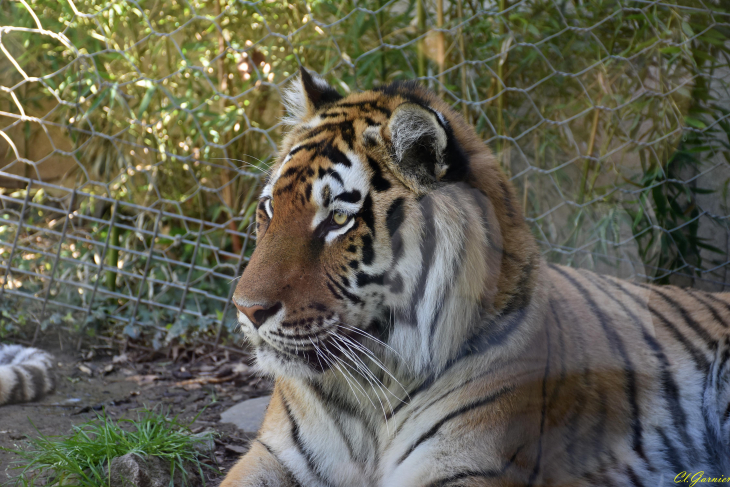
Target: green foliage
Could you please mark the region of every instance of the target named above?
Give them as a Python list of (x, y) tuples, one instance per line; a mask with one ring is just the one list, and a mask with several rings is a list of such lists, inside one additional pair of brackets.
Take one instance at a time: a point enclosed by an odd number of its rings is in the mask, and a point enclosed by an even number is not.
[(179, 471), (184, 485), (189, 485), (190, 468), (204, 480), (203, 469), (209, 467), (202, 462), (207, 458), (202, 447), (213, 439), (212, 432), (194, 435), (190, 433), (188, 426), (180, 423), (176, 417), (171, 418), (158, 411), (145, 410), (134, 420), (121, 420), (115, 421), (103, 414), (88, 422), (74, 427), (70, 435), (54, 437), (42, 436), (28, 438), (26, 448), (12, 450), (4, 449), (18, 456), (22, 465), (15, 468), (22, 470), (15, 485), (30, 486), (37, 485), (54, 486), (101, 487), (109, 485), (109, 467), (113, 458), (131, 453), (140, 457), (158, 457), (170, 464), (171, 479)]

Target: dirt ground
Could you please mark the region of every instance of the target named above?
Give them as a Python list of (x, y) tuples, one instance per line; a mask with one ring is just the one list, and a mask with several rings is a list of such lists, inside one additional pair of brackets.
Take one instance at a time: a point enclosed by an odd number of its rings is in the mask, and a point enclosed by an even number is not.
[[(165, 354), (135, 350), (120, 351), (118, 347), (96, 346), (82, 349), (78, 352), (61, 351), (56, 343), (40, 343), (39, 347), (52, 352), (58, 364), (56, 372), (57, 384), (56, 391), (39, 402), (0, 407), (0, 447), (13, 448), (23, 446), (25, 436), (37, 436), (38, 432), (47, 436), (68, 434), (72, 426), (91, 420), (104, 409), (112, 419), (136, 418), (142, 408), (161, 408), (185, 424), (199, 416), (190, 427), (194, 433), (210, 429), (217, 431), (215, 455), (221, 474), (208, 473), (207, 486), (217, 486), (227, 471), (247, 448), (250, 437), (232, 425), (219, 423), (220, 413), (240, 401), (269, 394), (273, 384), (253, 374), (246, 356), (226, 350), (207, 351), (199, 349), (197, 359), (194, 351), (181, 354), (174, 352)], [(0, 450), (0, 486), (12, 486), (18, 473), (12, 467), (20, 465), (15, 455)]]

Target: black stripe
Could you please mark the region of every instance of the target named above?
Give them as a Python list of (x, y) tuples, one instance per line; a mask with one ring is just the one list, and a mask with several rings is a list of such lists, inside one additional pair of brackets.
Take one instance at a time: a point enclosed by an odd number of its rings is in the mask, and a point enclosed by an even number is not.
[(43, 396), (45, 391), (45, 377), (46, 375), (44, 369), (30, 365), (20, 365), (19, 367), (25, 371), (30, 375), (30, 379), (33, 389), (30, 396), (25, 398), (28, 402), (39, 398)]
[[(451, 395), (458, 390), (463, 388), (485, 377), (493, 374), (494, 370), (490, 368), (487, 370), (469, 378), (457, 385), (451, 387), (446, 391), (437, 396), (426, 403), (412, 409), (408, 418), (403, 421), (399, 427), (399, 429), (407, 422), (415, 418), (432, 407)], [(440, 377), (445, 377), (442, 373)]]
[[(334, 179), (342, 185), (345, 185), (341, 177), (337, 171), (331, 167), (327, 168), (319, 167), (318, 170), (318, 178), (321, 179), (328, 175)], [(329, 204), (328, 200), (326, 203)]]
[[(717, 297), (718, 293), (703, 293), (704, 296), (717, 303), (720, 304), (730, 313), (730, 303), (727, 302)], [(728, 294), (726, 293), (721, 293), (724, 294)]]
[[(593, 390), (596, 386), (591, 376), (592, 366), (588, 352), (589, 348), (581, 335), (577, 334), (572, 337), (578, 343), (574, 350), (582, 355), (577, 361), (582, 367), (582, 373), (578, 376), (581, 382), (578, 386), (574, 387), (573, 406), (572, 414), (564, 423), (570, 425), (578, 424), (590, 399), (585, 391)], [(576, 448), (580, 439), (578, 435), (579, 428), (568, 428), (566, 432), (566, 451), (571, 465), (576, 469), (586, 461), (582, 458), (575, 459), (581, 452), (583, 457), (588, 456), (584, 448)], [(555, 322), (559, 329), (559, 335), (562, 339), (563, 330), (560, 317), (551, 300), (551, 309)], [(578, 319), (571, 309), (564, 306), (560, 310), (565, 314), (572, 315), (565, 321), (569, 323), (577, 323)], [(563, 290), (558, 290), (552, 282), (552, 295), (559, 295)], [(557, 400), (557, 391), (553, 392), (553, 400)], [(563, 376), (563, 384), (565, 381), (565, 376)]]
[[(347, 449), (351, 461), (355, 461), (356, 457), (353, 445), (339, 417), (335, 415), (330, 411), (331, 407), (331, 402), (325, 402), (321, 390), (317, 387), (315, 389), (313, 382), (309, 381), (307, 383), (315, 396), (320, 400), (321, 406), (325, 413), (334, 425), (340, 437)], [(359, 459), (364, 461), (365, 459)]]
[(402, 464), (407, 458), (419, 445), (436, 435), (441, 427), (446, 423), (460, 416), (487, 405), (493, 402), (513, 390), (512, 386), (508, 386), (500, 389), (486, 397), (466, 405), (450, 413), (442, 418), (431, 427), (428, 431), (421, 435), (401, 457), (396, 464)]
[(372, 238), (374, 239), (376, 235), (375, 225), (375, 221), (373, 207), (373, 201), (369, 192), (365, 198), (362, 205), (360, 212), (361, 217), (368, 228), (370, 229)]
[(458, 481), (476, 478), (489, 479), (498, 477), (504, 474), (514, 462), (522, 447), (519, 447), (515, 452), (500, 470), (468, 470), (452, 474), (451, 476), (442, 478), (431, 482), (425, 487), (448, 487), (449, 484), (456, 482), (458, 483), (455, 485), (463, 485)]
[(343, 135), (343, 140), (353, 132), (352, 120), (344, 120), (340, 122), (331, 122), (321, 123), (309, 129), (307, 129), (298, 137), (301, 139), (307, 140), (315, 137), (327, 131), (329, 131)]
[[(523, 321), (526, 314), (527, 309), (523, 309), (501, 318), (508, 324), (499, 330), (499, 337), (493, 339), (492, 335), (480, 331), (473, 338), (468, 340), (457, 355), (448, 361), (446, 365), (441, 369), (439, 375), (430, 374), (423, 382), (407, 394), (413, 403), (414, 397), (429, 389), (439, 378), (444, 376), (453, 367), (465, 359), (474, 357), (489, 351), (494, 344), (502, 343), (505, 336), (518, 328)], [(458, 389), (492, 372), (490, 371), (471, 378), (462, 384), (454, 387), (453, 390)], [(396, 415), (404, 405), (403, 402), (396, 405), (391, 414), (385, 416), (388, 418)], [(435, 401), (431, 401), (427, 407), (430, 407)]]
[(14, 403), (23, 402), (26, 400), (25, 395), (25, 379), (24, 375), (17, 370), (14, 365), (10, 370), (15, 374), (16, 380), (15, 385), (11, 390), (8, 397), (8, 403)]
[(341, 201), (349, 203), (355, 203), (359, 202), (362, 197), (360, 192), (356, 190), (348, 191), (336, 195), (333, 199), (337, 201)]
[[(717, 404), (708, 404), (704, 400), (701, 409), (705, 428), (704, 443), (706, 455), (710, 457), (710, 464), (718, 468), (722, 468), (727, 456), (727, 452), (724, 441), (719, 436), (716, 426), (716, 417), (717, 411), (714, 410), (711, 418), (707, 407), (717, 408)], [(721, 452), (725, 452), (723, 457), (720, 456)]]
[(672, 467), (672, 470), (679, 473), (686, 469), (686, 463), (681, 460), (678, 452), (665, 432), (663, 428), (659, 427), (658, 426), (657, 431), (661, 439), (663, 446), (663, 451), (665, 459)]
[(325, 480), (318, 468), (312, 452), (309, 451), (302, 439), (298, 423), (292, 413), (290, 406), (283, 393), (278, 388), (280, 397), (284, 406), (288, 421), (290, 422), (291, 426), (290, 434), (298, 451), (304, 458), (308, 468), (317, 479), (325, 485), (329, 486), (331, 484)]
[(494, 330), (490, 330), (490, 333), (485, 336), (484, 343), (478, 348), (484, 350), (496, 346), (502, 345), (512, 336), (514, 332), (518, 330), (525, 321), (528, 309), (526, 306), (512, 311), (501, 317), (500, 321), (502, 326)]
[(566, 381), (566, 365), (565, 361), (567, 356), (565, 344), (565, 340), (563, 328), (555, 308), (554, 300), (550, 300), (549, 303), (551, 311), (557, 332), (558, 340), (560, 347), (560, 351), (558, 355), (560, 359), (560, 373), (557, 381), (549, 399), (549, 404), (553, 404), (559, 396), (560, 390)]
[(535, 464), (532, 472), (528, 480), (528, 487), (532, 487), (539, 474), (542, 458), (542, 448), (545, 424), (547, 412), (547, 383), (550, 369), (551, 349), (550, 326), (545, 326), (544, 328), (546, 336), (545, 340), (546, 348), (546, 360), (543, 378), (541, 395), (542, 400), (540, 426)]
[(644, 484), (643, 484), (638, 476), (631, 466), (627, 466), (626, 469), (626, 474), (630, 482), (632, 487), (644, 487)]
[(631, 421), (633, 433), (633, 448), (641, 458), (649, 465), (649, 462), (644, 451), (642, 436), (642, 424), (639, 415), (639, 410), (637, 398), (637, 389), (635, 371), (632, 361), (629, 357), (624, 344), (620, 336), (613, 330), (608, 322), (607, 318), (586, 288), (581, 284), (572, 276), (557, 266), (551, 267), (565, 278), (581, 295), (601, 325), (612, 349), (619, 353), (624, 363), (624, 373), (626, 378), (625, 391), (631, 410)]
[(371, 275), (361, 271), (356, 274), (356, 283), (359, 288), (370, 284), (383, 285), (385, 280), (385, 274), (377, 274)]
[(312, 185), (311, 183), (307, 183), (305, 186), (304, 193), (305, 200), (308, 201), (311, 199), (312, 189)]
[(607, 443), (605, 440), (606, 427), (608, 418), (608, 398), (606, 393), (599, 383), (595, 391), (598, 396), (597, 404), (598, 406), (597, 420), (593, 426), (592, 433), (587, 437), (593, 441), (593, 458), (599, 461), (602, 465), (601, 469), (604, 469), (603, 460), (604, 452), (606, 451)]
[(322, 143), (322, 140), (317, 142), (305, 143), (291, 150), (288, 155), (291, 158), (299, 152), (303, 150), (307, 150), (318, 151)]
[(334, 409), (340, 413), (345, 415), (361, 424), (363, 430), (367, 432), (371, 445), (371, 451), (376, 452), (378, 444), (377, 435), (370, 424), (363, 417), (363, 416), (356, 406), (352, 404), (345, 398), (332, 396), (331, 391), (326, 392), (319, 384), (314, 381), (306, 381), (307, 384), (332, 419), (338, 431), (346, 445), (351, 459), (363, 462), (367, 461), (367, 458), (362, 458), (355, 453), (353, 444), (347, 433), (345, 426), (338, 416), (334, 416), (330, 410)]
[(305, 168), (303, 167), (292, 166), (282, 173), (282, 174), (279, 179), (282, 180), (291, 176), (298, 176), (302, 173), (304, 172)]
[(724, 374), (724, 369), (726, 364), (730, 358), (730, 337), (726, 337), (725, 347), (721, 359), (717, 368), (718, 373), (717, 374), (718, 381)]
[(257, 438), (253, 441), (255, 441), (262, 445), (265, 449), (278, 463), (282, 468), (287, 476), (289, 481), (292, 483), (292, 487), (301, 487), (301, 485), (295, 477), (293, 473), (288, 468), (279, 458), (276, 454), (271, 447), (270, 447), (263, 441), (259, 438)]
[(681, 404), (679, 388), (672, 373), (668, 359), (661, 345), (652, 335), (647, 332), (638, 316), (610, 292), (601, 287), (594, 279), (598, 278), (627, 295), (631, 295), (620, 283), (601, 275), (591, 274), (595, 285), (624, 310), (641, 332), (644, 340), (652, 351), (660, 364), (660, 379), (664, 398), (668, 405), (675, 428), (682, 438), (682, 443), (686, 445), (693, 445), (687, 422), (687, 415)]
[(326, 284), (328, 288), (335, 298), (339, 300), (343, 300), (344, 298), (339, 294), (337, 292), (328, 281)]
[(466, 470), (468, 471), (461, 472), (445, 478), (439, 479), (428, 484), (426, 487), (449, 487), (450, 484), (454, 486), (459, 485), (459, 486), (464, 485), (461, 481), (469, 479), (481, 478), (482, 479), (491, 479), (499, 477), (503, 472), (499, 470)]
[(396, 231), (391, 240), (392, 262), (391, 269), (395, 268), (400, 260), (404, 251), (404, 242), (402, 232)]
[(343, 152), (333, 145), (329, 144), (323, 144), (320, 154), (328, 159), (335, 164), (341, 164), (346, 167), (351, 167), (352, 165), (351, 161), (347, 158)]
[(706, 356), (693, 345), (666, 317), (655, 308), (649, 305), (647, 307), (653, 316), (654, 315), (670, 331), (676, 340), (682, 344), (691, 356), (698, 369), (706, 374), (709, 368), (709, 364)]
[(683, 345), (692, 358), (699, 370), (706, 374), (709, 369), (709, 364), (705, 355), (695, 348), (691, 342), (660, 312), (655, 308), (648, 304), (648, 300), (643, 303), (636, 295), (636, 293), (631, 293), (624, 289), (622, 285), (617, 282), (614, 284), (620, 288), (625, 295), (634, 301), (639, 307), (643, 307), (649, 310), (651, 314), (659, 320), (671, 333), (677, 341)]
[(401, 196), (392, 202), (387, 211), (386, 222), (386, 226), (391, 237), (392, 238), (396, 231), (399, 229), (403, 222), (405, 217), (404, 205), (405, 199)]
[(391, 188), (391, 184), (388, 180), (384, 178), (382, 174), (382, 170), (379, 163), (370, 156), (366, 156), (366, 160), (373, 174), (371, 178), (371, 184), (375, 190), (375, 191), (380, 192), (386, 191)]
[(382, 113), (387, 117), (390, 117), (391, 111), (384, 107), (377, 105), (377, 101), (363, 101), (361, 102), (356, 102), (338, 103), (338, 107), (351, 107), (358, 108), (364, 111), (378, 111)]
[(358, 304), (362, 302), (359, 297), (351, 293), (331, 275), (327, 272), (326, 275), (330, 281), (340, 292), (343, 295), (354, 304)]
[[(465, 241), (467, 235), (465, 226), (468, 222), (460, 222), (456, 221), (452, 224), (461, 226), (461, 230), (462, 239), (459, 243), (460, 252), (456, 257), (456, 262), (452, 262), (452, 271), (443, 284), (452, 283), (448, 288), (444, 285), (442, 291), (444, 297), (436, 302), (436, 307), (432, 313), (431, 321), (429, 325), (429, 341), (432, 349), (436, 344), (434, 338), (437, 325), (439, 321), (445, 304), (452, 301), (452, 295), (458, 282), (462, 267), (465, 260), (468, 249), (468, 245)], [(459, 202), (460, 195), (449, 187), (447, 189), (451, 197), (455, 202)], [(463, 306), (476, 306), (481, 303), (473, 303), (465, 302)], [(465, 323), (468, 329), (472, 328), (471, 323)], [(444, 259), (452, 259), (452, 256), (445, 256)], [(435, 357), (435, 352), (431, 354)]]
[(712, 350), (717, 350), (718, 343), (710, 335), (687, 311), (685, 307), (680, 304), (665, 293), (655, 286), (651, 286), (639, 284), (640, 287), (652, 291), (661, 297), (681, 315), (687, 325), (701, 337)]
[(347, 112), (345, 111), (328, 111), (321, 113), (319, 116), (322, 118), (333, 118), (339, 116), (347, 116)]
[(652, 306), (648, 304), (648, 300), (645, 302), (640, 301), (636, 295), (625, 290), (622, 285), (617, 282), (614, 284), (623, 290), (623, 292), (639, 306), (648, 309), (652, 315), (658, 319), (672, 334), (676, 341), (682, 344), (692, 358), (696, 365), (698, 370), (707, 375), (709, 368), (709, 364), (706, 356), (695, 347), (664, 315)]
[(726, 311), (730, 313), (730, 305), (724, 301), (720, 300), (711, 294), (707, 293), (703, 293), (692, 290), (688, 290), (688, 294), (701, 303), (710, 311), (716, 321), (724, 328), (728, 328), (728, 323), (720, 316), (716, 309), (698, 295), (709, 298), (724, 305)]
[(371, 265), (375, 257), (375, 253), (373, 243), (373, 238), (369, 235), (364, 235), (361, 237), (362, 247), (362, 260), (363, 264), (367, 265)]
[(420, 244), (421, 256), (419, 275), (416, 286), (412, 295), (408, 315), (402, 318), (414, 327), (418, 325), (416, 312), (418, 304), (424, 297), (426, 285), (431, 268), (434, 266), (436, 243), (437, 237), (435, 229), (434, 204), (433, 199), (429, 194), (420, 201), (421, 214), (425, 224)]

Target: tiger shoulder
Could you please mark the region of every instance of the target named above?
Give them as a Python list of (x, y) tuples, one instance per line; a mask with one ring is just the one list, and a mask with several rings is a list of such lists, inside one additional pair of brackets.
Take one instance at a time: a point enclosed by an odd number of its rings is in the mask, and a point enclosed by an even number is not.
[(275, 378), (275, 389), (261, 430), (248, 451), (226, 477), (223, 487), (259, 486), (642, 486), (673, 485), (684, 473), (704, 471), (708, 478), (730, 477), (730, 295), (632, 283), (544, 262), (526, 222), (512, 186), (475, 130), (444, 102), (416, 83), (397, 83), (343, 97), (322, 79), (304, 70), (287, 97), (290, 128), (263, 188), (256, 213), (257, 246), (233, 294), (241, 330), (255, 351), (258, 369)]

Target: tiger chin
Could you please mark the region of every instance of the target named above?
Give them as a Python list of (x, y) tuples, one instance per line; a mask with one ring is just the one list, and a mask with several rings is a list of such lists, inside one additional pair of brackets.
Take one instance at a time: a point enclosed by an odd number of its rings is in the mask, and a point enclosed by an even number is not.
[(474, 129), (436, 95), (414, 83), (398, 83), (343, 97), (323, 80), (304, 69), (287, 98), (290, 127), (261, 195), (257, 210), (257, 247), (233, 294), (241, 329), (256, 351), (260, 368), (275, 377), (275, 388), (262, 427), (250, 449), (227, 475), (223, 487), (262, 486), (670, 486), (679, 473), (703, 471), (710, 477), (730, 476), (730, 296), (639, 284), (545, 263), (524, 219), (513, 188)]

